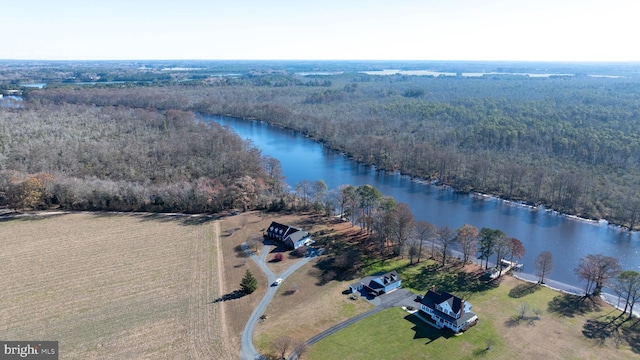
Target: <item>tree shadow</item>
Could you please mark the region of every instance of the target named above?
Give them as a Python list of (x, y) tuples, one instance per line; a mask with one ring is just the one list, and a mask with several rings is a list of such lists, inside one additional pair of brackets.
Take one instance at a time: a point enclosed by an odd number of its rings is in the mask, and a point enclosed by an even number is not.
[(333, 257), (325, 257), (320, 259), (314, 266), (314, 268), (310, 273), (319, 279), (316, 285), (321, 286), (332, 280), (348, 281), (356, 279), (360, 273), (359, 271), (361, 267), (361, 253), (355, 250), (349, 250)]
[(213, 300), (211, 303), (216, 303), (233, 300), (241, 298), (246, 295), (245, 293), (240, 290), (235, 290), (233, 291)]
[(163, 213), (159, 212), (141, 213), (117, 212), (96, 212), (95, 216), (105, 217), (126, 215), (135, 217), (142, 221), (176, 222), (181, 225), (186, 226), (198, 225), (205, 224), (209, 222), (217, 220), (219, 218), (211, 215), (203, 214), (172, 213)]
[(599, 302), (591, 297), (587, 297), (568, 294), (561, 294), (553, 298), (548, 304), (548, 311), (553, 312), (568, 317), (573, 317), (578, 314), (581, 315), (586, 313), (600, 310), (600, 306)]
[(629, 326), (625, 326), (621, 328), (621, 332), (623, 337), (634, 353), (640, 354), (640, 330), (637, 326), (638, 322), (637, 322)]
[(289, 296), (293, 295), (298, 291), (294, 290), (290, 290), (292, 289), (285, 291), (280, 295), (285, 296)]
[(587, 320), (583, 327), (582, 333), (587, 338), (595, 341), (597, 345), (602, 345), (608, 340), (612, 341), (618, 348), (622, 343), (626, 343), (635, 354), (640, 354), (640, 329), (638, 326), (640, 320), (632, 323), (628, 317), (623, 313), (613, 316), (614, 311), (597, 319), (591, 319)]
[(481, 280), (482, 273), (476, 272), (468, 272), (463, 269), (450, 267), (446, 269), (442, 269), (436, 264), (430, 264), (420, 270), (420, 272), (413, 277), (404, 281), (408, 287), (419, 289), (427, 289), (435, 286), (438, 291), (444, 290), (451, 293), (473, 293), (486, 291), (498, 287), (501, 280), (500, 278), (488, 281)]
[(536, 315), (532, 316), (513, 316), (506, 321), (505, 322), (505, 326), (508, 327), (516, 327), (523, 323), (524, 323), (528, 326), (534, 326), (536, 325), (535, 321), (540, 319), (540, 317)]
[(621, 324), (617, 324), (615, 321), (611, 322), (595, 320), (589, 320), (586, 321), (582, 331), (583, 335), (588, 338), (596, 341), (598, 345), (603, 345), (607, 339), (614, 337), (620, 337), (618, 330)]
[(249, 256), (249, 255), (244, 249), (241, 244), (234, 246), (234, 251), (236, 255), (236, 257), (241, 258), (248, 258)]
[(520, 284), (510, 290), (508, 296), (514, 298), (520, 298), (534, 293), (542, 287), (538, 284), (530, 284), (526, 283), (524, 284)]

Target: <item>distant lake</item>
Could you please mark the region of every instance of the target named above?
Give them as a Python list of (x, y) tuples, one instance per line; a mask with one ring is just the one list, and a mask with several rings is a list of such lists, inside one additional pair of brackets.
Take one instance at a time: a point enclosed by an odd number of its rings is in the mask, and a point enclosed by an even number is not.
[[(383, 70), (367, 71), (361, 71), (359, 72), (369, 75), (378, 75), (383, 76), (396, 75), (419, 76), (432, 76), (436, 77), (443, 76), (457, 76), (457, 73), (453, 72), (444, 72), (429, 70), (410, 70), (388, 69)], [(497, 72), (463, 72), (459, 74), (463, 77), (481, 77), (487, 75), (505, 75), (535, 77), (569, 76), (574, 76), (574, 74), (550, 73), (519, 73)]]
[(19, 86), (26, 87), (37, 88), (41, 89), (45, 87), (46, 85), (46, 83), (31, 83), (29, 84), (19, 84)]

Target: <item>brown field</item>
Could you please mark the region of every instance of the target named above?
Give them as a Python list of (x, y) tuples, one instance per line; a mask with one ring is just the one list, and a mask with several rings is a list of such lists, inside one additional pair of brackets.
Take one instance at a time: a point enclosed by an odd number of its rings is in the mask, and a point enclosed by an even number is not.
[[(10, 220), (0, 222), (0, 242), (3, 248), (0, 258), (0, 287), (0, 332), (2, 339), (19, 340), (59, 340), (61, 359), (236, 359), (239, 352), (238, 326), (224, 326), (227, 307), (233, 312), (236, 307), (250, 309), (261, 295), (234, 300), (234, 307), (211, 301), (235, 286), (223, 286), (218, 276), (223, 275), (225, 284), (238, 284), (240, 279), (231, 271), (220, 272), (223, 268), (217, 248), (219, 221), (205, 221), (201, 218), (142, 215), (115, 215), (83, 213)], [(245, 265), (264, 281), (254, 263)]]

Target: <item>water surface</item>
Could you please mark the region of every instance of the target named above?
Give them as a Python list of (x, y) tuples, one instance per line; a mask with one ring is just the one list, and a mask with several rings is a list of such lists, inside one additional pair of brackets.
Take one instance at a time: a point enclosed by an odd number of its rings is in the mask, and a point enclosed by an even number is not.
[(524, 265), (524, 272), (534, 273), (534, 259), (541, 251), (550, 251), (553, 255), (555, 265), (549, 278), (578, 287), (582, 287), (573, 270), (585, 255), (600, 253), (618, 258), (624, 270), (640, 270), (640, 235), (636, 232), (630, 233), (622, 229), (601, 222), (576, 219), (542, 208), (533, 208), (485, 196), (454, 193), (450, 188), (444, 188), (413, 180), (406, 176), (377, 171), (372, 167), (356, 163), (340, 153), (326, 149), (320, 144), (296, 132), (271, 126), (263, 122), (223, 117), (206, 117), (206, 120), (214, 121), (230, 127), (243, 138), (250, 139), (262, 152), (280, 160), (288, 183), (291, 187), (305, 178), (312, 181), (323, 179), (331, 189), (343, 184), (359, 185), (370, 184), (378, 188), (381, 192), (409, 205), (417, 219), (428, 221), (439, 227), (446, 226), (456, 229), (466, 224), (503, 230), (508, 236), (520, 239), (526, 249), (526, 254), (521, 261)]

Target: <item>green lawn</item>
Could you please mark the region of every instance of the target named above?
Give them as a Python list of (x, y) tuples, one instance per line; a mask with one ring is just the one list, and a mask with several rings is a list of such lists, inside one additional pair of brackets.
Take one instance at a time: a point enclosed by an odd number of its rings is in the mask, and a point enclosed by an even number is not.
[(466, 273), (460, 268), (452, 267), (441, 269), (428, 260), (417, 266), (408, 264), (407, 260), (395, 260), (369, 264), (365, 269), (366, 274), (395, 270), (403, 277), (403, 286), (419, 293), (424, 292), (434, 284), (438, 291), (446, 290), (469, 301), (480, 318), (478, 324), (459, 336), (454, 336), (448, 331), (435, 329), (418, 318), (398, 308), (383, 311), (350, 326), (326, 338), (312, 346), (308, 356), (309, 360), (338, 359), (477, 359), (584, 359), (601, 360), (636, 359), (640, 353), (640, 320), (626, 321), (626, 316), (602, 302), (576, 296), (564, 295), (544, 287), (519, 281), (510, 277), (487, 283), (478, 279), (478, 272)]
[(469, 359), (476, 358), (485, 354), (487, 345), (491, 344), (491, 352), (499, 352), (505, 346), (491, 322), (481, 321), (474, 327), (461, 336), (454, 336), (449, 332), (436, 329), (424, 323), (415, 316), (408, 313), (399, 308), (392, 308), (365, 319), (315, 344), (307, 357), (311, 360), (332, 359), (344, 359), (348, 360), (369, 359), (421, 359), (425, 358), (438, 359)]

